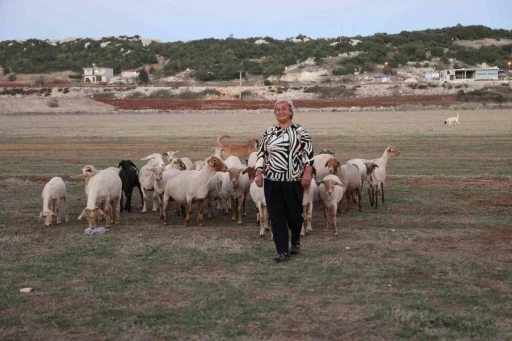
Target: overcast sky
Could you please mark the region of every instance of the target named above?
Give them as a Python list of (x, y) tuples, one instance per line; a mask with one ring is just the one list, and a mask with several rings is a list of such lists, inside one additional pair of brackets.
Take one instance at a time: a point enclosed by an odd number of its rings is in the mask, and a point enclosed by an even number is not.
[(344, 36), (371, 35), (377, 32), (396, 33), (406, 31), (453, 26), (459, 23), (463, 25), (483, 25), (495, 28), (512, 29), (512, 0), (319, 0), (276, 0), (238, 1), (218, 0), (214, 1), (148, 0), (0, 0), (0, 40), (39, 38), (60, 39), (68, 37), (84, 37), (97, 38), (107, 36), (134, 35), (166, 41), (191, 40), (206, 38), (225, 38), (232, 34), (236, 38), (259, 37), (269, 36), (278, 39), (304, 34), (313, 38)]

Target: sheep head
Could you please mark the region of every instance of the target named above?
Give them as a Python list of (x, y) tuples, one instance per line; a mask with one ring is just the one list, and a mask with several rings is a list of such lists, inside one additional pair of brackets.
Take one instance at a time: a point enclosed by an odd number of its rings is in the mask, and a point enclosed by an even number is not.
[(399, 150), (394, 147), (390, 146), (387, 149), (387, 153), (395, 156), (399, 156), (400, 154)]
[(368, 163), (365, 163), (366, 169), (366, 175), (368, 176), (372, 174), (376, 167), (377, 169), (378, 167), (378, 165), (374, 163), (370, 163), (372, 162)]
[(103, 210), (95, 206), (93, 207), (95, 208), (85, 208), (82, 212), (78, 218), (80, 222), (84, 216), (85, 216), (88, 222), (89, 227), (91, 228), (95, 228), (99, 215), (101, 215), (106, 216), (106, 215)]
[(325, 179), (318, 183), (319, 185), (323, 184), (326, 192), (329, 198), (331, 196), (335, 189), (335, 186), (341, 186), (343, 189), (343, 185), (339, 182), (335, 180), (327, 179)]
[(210, 156), (210, 157), (206, 159), (206, 162), (209, 168), (210, 168), (217, 172), (224, 172), (228, 171), (228, 168), (227, 167), (221, 159), (215, 156)]
[(175, 158), (177, 159), (172, 159), (170, 163), (171, 167), (177, 169), (182, 170), (186, 170), (186, 166), (182, 160)]
[(256, 170), (254, 166), (249, 166), (251, 167), (247, 167), (244, 171), (243, 169), (242, 174), (248, 174), (249, 180), (251, 184), (254, 180), (256, 176)]
[(154, 177), (156, 181), (161, 181), (163, 177), (163, 173), (164, 169), (163, 167), (158, 167), (158, 166), (156, 167), (152, 167), (149, 169), (152, 173), (152, 177)]
[(246, 169), (238, 168), (232, 168), (228, 169), (230, 180), (234, 188), (238, 187), (240, 176), (241, 173), (242, 175), (245, 170)]
[(45, 222), (44, 225), (47, 226), (51, 226), (54, 218), (56, 215), (53, 211), (49, 210), (45, 210), (40, 213), (39, 220), (43, 219), (43, 217)]
[(326, 162), (325, 167), (329, 169), (330, 174), (337, 174), (338, 171), (341, 165), (340, 161), (339, 161), (335, 158), (331, 158)]
[(148, 165), (156, 166), (160, 166), (165, 167), (165, 164), (162, 157), (162, 154), (156, 153), (154, 153), (140, 159), (142, 160), (146, 160), (148, 161)]
[(194, 164), (195, 166), (195, 170), (199, 171), (200, 170), (204, 167), (205, 163), (204, 161), (195, 161)]

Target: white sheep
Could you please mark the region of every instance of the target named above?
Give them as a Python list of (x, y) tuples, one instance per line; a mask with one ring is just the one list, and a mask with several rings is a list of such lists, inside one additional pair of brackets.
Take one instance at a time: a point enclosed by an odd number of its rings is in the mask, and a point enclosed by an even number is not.
[(224, 160), (224, 162), (228, 168), (239, 167), (245, 167), (245, 165), (241, 162), (240, 158), (234, 155), (232, 155), (230, 156)]
[(328, 228), (328, 222), (330, 219), (333, 226), (333, 234), (337, 237), (336, 214), (338, 205), (340, 205), (344, 194), (344, 188), (339, 178), (335, 175), (328, 175), (322, 179), (318, 184), (318, 191), (319, 197), (324, 207), (324, 229), (327, 230)]
[(248, 164), (247, 162), (248, 167), (254, 167), (256, 166), (257, 158), (257, 152), (254, 152), (250, 154), (248, 160)]
[(301, 236), (305, 236), (307, 232), (308, 233), (313, 231), (311, 223), (312, 221), (313, 203), (318, 194), (318, 187), (316, 181), (313, 180), (308, 187), (304, 188), (303, 198), (302, 202), (304, 222), (303, 221), (301, 232)]
[(457, 116), (455, 117), (451, 117), (447, 118), (444, 122), (444, 124), (453, 125), (460, 125), (459, 118), (459, 114), (457, 111)]
[[(269, 230), (269, 219), (268, 210), (265, 198), (264, 191), (264, 187), (258, 187), (253, 180), (250, 187), (250, 194), (253, 201), (256, 205), (258, 213), (257, 219), (260, 225), (260, 230), (259, 234), (263, 238), (265, 230)], [(270, 234), (272, 240), (273, 238), (272, 231), (270, 228)]]
[[(139, 183), (140, 183), (143, 195), (143, 207), (142, 211), (143, 213), (147, 212), (147, 192), (153, 190), (154, 186), (154, 179), (152, 173), (150, 169), (154, 167), (160, 167), (164, 168), (165, 164), (163, 160), (162, 155), (158, 153), (154, 153), (145, 157), (140, 160), (146, 160), (149, 162), (141, 168), (139, 172)], [(152, 210), (153, 212), (157, 211), (158, 204), (156, 195), (153, 195), (153, 203)]]
[[(369, 184), (368, 193), (370, 198), (370, 202), (373, 207), (372, 200), (375, 204), (375, 208), (379, 207), (378, 206), (378, 197), (381, 193), (382, 197), (382, 204), (385, 200), (384, 193), (384, 186), (387, 174), (386, 170), (387, 164), (391, 156), (399, 156), (400, 152), (396, 148), (392, 146), (388, 146), (380, 158), (371, 160), (369, 159), (358, 159), (367, 164), (375, 163), (378, 166), (372, 171), (370, 177), (369, 175), (367, 179)], [(374, 201), (372, 198), (373, 196), (375, 199)]]
[(111, 214), (113, 217), (113, 223), (118, 224), (120, 220), (120, 202), (122, 194), (122, 181), (117, 173), (108, 171), (103, 171), (90, 178), (88, 185), (89, 189), (88, 190), (87, 205), (78, 218), (78, 220), (82, 220), (85, 215), (89, 224), (89, 228), (94, 229), (99, 215), (105, 216), (106, 221), (106, 227), (109, 227), (111, 223)]
[(164, 224), (168, 224), (167, 213), (169, 206), (169, 201), (175, 201), (181, 205), (187, 205), (184, 224), (188, 227), (192, 211), (192, 204), (195, 200), (199, 202), (198, 213), (198, 221), (199, 225), (203, 225), (203, 208), (204, 200), (207, 196), (209, 189), (209, 183), (217, 171), (227, 171), (227, 168), (222, 160), (214, 156), (210, 156), (205, 161), (205, 167), (199, 171), (191, 170), (180, 171), (168, 179), (164, 194), (164, 210)]
[(327, 162), (331, 159), (333, 159), (333, 156), (329, 154), (321, 154), (314, 156), (314, 166), (316, 170), (316, 179), (321, 180), (325, 177), (325, 176), (330, 174), (329, 170), (327, 166)]
[[(360, 172), (358, 167), (354, 164), (344, 163), (346, 164), (341, 165), (339, 161), (335, 158), (334, 158), (327, 161), (327, 165), (330, 173), (336, 175), (340, 180), (343, 186), (345, 194), (347, 201), (346, 211), (344, 212), (349, 212), (352, 201), (352, 193), (358, 196), (359, 211), (362, 211), (362, 193), (361, 195), (362, 184)], [(341, 213), (341, 204), (338, 208), (338, 212)]]
[(61, 223), (60, 210), (60, 201), (62, 200), (64, 207), (64, 211), (65, 221), (68, 222), (69, 220), (69, 216), (67, 202), (66, 186), (62, 178), (58, 177), (53, 177), (44, 187), (42, 194), (43, 202), (43, 209), (39, 216), (39, 220), (40, 219), (44, 218), (45, 226), (51, 226), (54, 218), (56, 218), (57, 225)]
[[(242, 224), (242, 214), (245, 215), (245, 200), (250, 188), (249, 177), (247, 173), (247, 168), (242, 168), (232, 167), (234, 168), (229, 168), (227, 173), (222, 174), (222, 182), (221, 189), (219, 192), (219, 197), (225, 201), (227, 195), (231, 201), (232, 207), (232, 220), (238, 219), (238, 224)], [(227, 210), (225, 210), (225, 214), (227, 214)]]

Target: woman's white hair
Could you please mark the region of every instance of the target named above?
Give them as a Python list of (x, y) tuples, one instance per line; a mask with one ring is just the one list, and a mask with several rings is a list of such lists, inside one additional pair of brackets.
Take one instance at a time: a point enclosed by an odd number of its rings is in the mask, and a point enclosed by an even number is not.
[(276, 108), (279, 103), (287, 103), (290, 109), (292, 119), (295, 111), (293, 103), (291, 100), (277, 100), (274, 105), (274, 113), (276, 112)]

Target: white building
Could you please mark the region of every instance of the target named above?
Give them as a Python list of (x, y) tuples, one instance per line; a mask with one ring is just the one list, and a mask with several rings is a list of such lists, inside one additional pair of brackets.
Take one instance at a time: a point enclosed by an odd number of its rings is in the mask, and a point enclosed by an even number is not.
[(439, 72), (434, 72), (430, 73), (426, 73), (424, 74), (424, 78), (430, 80), (439, 80), (440, 76)]
[(391, 77), (387, 75), (374, 75), (373, 78), (374, 82), (383, 83), (387, 82), (391, 82)]
[(499, 67), (494, 67), (492, 68), (478, 68), (458, 69), (444, 70), (440, 72), (440, 79), (445, 81), (449, 81), (484, 80), (498, 80)]
[(111, 68), (92, 66), (94, 67), (87, 67), (83, 68), (83, 82), (86, 83), (91, 83), (108, 82), (113, 76), (113, 68)]
[(121, 77), (126, 78), (138, 78), (139, 76), (139, 70), (137, 69), (125, 69), (127, 70), (122, 70), (121, 75)]

